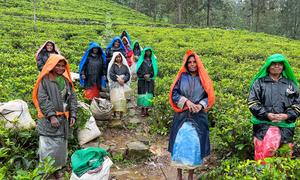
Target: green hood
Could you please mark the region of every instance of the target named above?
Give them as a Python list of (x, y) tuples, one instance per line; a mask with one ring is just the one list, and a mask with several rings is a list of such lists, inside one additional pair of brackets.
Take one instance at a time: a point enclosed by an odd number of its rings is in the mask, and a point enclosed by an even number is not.
[(138, 40), (135, 40), (131, 46), (132, 51), (133, 50), (136, 43), (139, 43)]
[(155, 56), (154, 53), (153, 49), (149, 47), (145, 47), (147, 48), (144, 48), (138, 60), (136, 67), (136, 74), (138, 70), (141, 66), (144, 60), (145, 53), (148, 49), (149, 50), (152, 52), (151, 56), (152, 64), (154, 72), (154, 75), (152, 79), (155, 79), (157, 75), (158, 71), (157, 61)]
[(271, 63), (276, 62), (282, 62), (284, 65), (284, 69), (282, 73), (283, 76), (288, 79), (293, 81), (296, 86), (298, 87), (298, 82), (292, 70), (290, 65), (285, 57), (281, 54), (273, 54), (267, 58), (266, 62), (259, 71), (254, 77), (251, 82), (250, 87), (251, 90), (253, 84), (255, 81), (256, 80), (263, 77), (268, 76), (268, 69), (271, 64)]
[[(268, 76), (268, 69), (272, 62), (282, 62), (284, 65), (284, 69), (282, 73), (283, 76), (288, 79), (293, 81), (296, 86), (298, 87), (298, 82), (292, 70), (290, 65), (287, 60), (283, 55), (279, 54), (273, 54), (267, 58), (266, 62), (252, 80), (250, 85), (250, 89), (251, 89), (254, 82), (258, 79), (263, 77)], [(295, 126), (296, 123), (277, 122), (272, 122), (260, 120), (258, 119), (254, 116), (252, 116), (251, 120), (252, 124), (263, 124), (263, 123), (279, 127), (288, 128), (296, 127)]]

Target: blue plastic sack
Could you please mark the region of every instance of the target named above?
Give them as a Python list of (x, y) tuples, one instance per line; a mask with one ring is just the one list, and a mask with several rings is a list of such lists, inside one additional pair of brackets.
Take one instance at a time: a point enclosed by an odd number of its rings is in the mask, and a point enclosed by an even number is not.
[(196, 129), (193, 125), (192, 122), (184, 122), (182, 126), (179, 130), (176, 136), (176, 138), (174, 144), (172, 156), (171, 158), (173, 162), (179, 165), (188, 166), (197, 166), (201, 164), (202, 164), (201, 153), (200, 142)]

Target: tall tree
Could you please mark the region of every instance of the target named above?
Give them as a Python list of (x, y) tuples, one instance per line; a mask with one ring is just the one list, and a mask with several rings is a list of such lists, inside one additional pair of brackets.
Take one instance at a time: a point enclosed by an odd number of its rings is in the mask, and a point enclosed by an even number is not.
[(300, 10), (300, 0), (159, 0), (113, 0), (115, 1), (131, 7), (149, 16), (153, 17), (155, 21), (162, 19), (171, 23), (196, 25), (202, 27), (207, 27), (240, 28), (258, 32), (259, 31), (274, 34), (283, 35), (298, 39), (300, 38), (300, 16), (299, 18)]
[(210, 27), (211, 24), (210, 19), (211, 3), (211, 0), (207, 0), (207, 24), (206, 22), (207, 27)]

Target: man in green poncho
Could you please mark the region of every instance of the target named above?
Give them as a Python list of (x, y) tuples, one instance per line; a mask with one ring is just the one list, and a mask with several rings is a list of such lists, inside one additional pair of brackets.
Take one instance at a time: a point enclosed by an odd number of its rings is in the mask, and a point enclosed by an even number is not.
[(250, 86), (250, 93), (248, 99), (249, 108), (253, 116), (251, 120), (253, 128), (255, 155), (255, 160), (262, 160), (267, 157), (271, 157), (275, 154), (277, 149), (283, 146), (288, 146), (292, 149), (295, 126), (295, 122), (300, 113), (300, 102), (298, 84), (290, 65), (285, 57), (280, 54), (274, 54), (267, 58), (267, 61), (253, 79)]

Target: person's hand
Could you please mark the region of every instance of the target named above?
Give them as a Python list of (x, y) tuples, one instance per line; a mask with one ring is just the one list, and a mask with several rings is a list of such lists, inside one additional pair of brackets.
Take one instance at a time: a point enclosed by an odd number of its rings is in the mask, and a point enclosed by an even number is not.
[(277, 122), (278, 120), (278, 118), (277, 114), (272, 113), (268, 113), (267, 115), (268, 119), (272, 121), (273, 122)]
[(125, 83), (123, 79), (122, 78), (119, 82), (119, 83), (122, 87)]
[(73, 127), (75, 123), (76, 119), (72, 117), (70, 119), (70, 127)]
[(52, 116), (51, 115), (50, 120), (52, 127), (59, 127), (59, 125), (60, 125), (58, 120), (56, 116)]
[(273, 122), (280, 122), (286, 120), (288, 117), (288, 115), (286, 114), (281, 113), (281, 114), (268, 113), (268, 115), (267, 115), (269, 119)]
[(199, 112), (201, 110), (202, 106), (200, 105), (196, 105), (189, 100), (186, 101), (186, 106), (188, 107), (190, 112), (195, 113)]
[(283, 113), (279, 113), (281, 114), (277, 114), (278, 119), (280, 119), (280, 121), (283, 121), (288, 119), (288, 115)]
[(150, 79), (150, 74), (145, 74), (144, 76), (145, 80), (149, 81)]
[(131, 79), (134, 81), (137, 80), (137, 75), (135, 74), (133, 74)]
[(120, 84), (120, 81), (123, 79), (119, 76), (117, 76), (117, 80)]
[(124, 81), (122, 77), (118, 77), (117, 80), (120, 85), (124, 85)]
[(86, 77), (84, 74), (82, 75), (81, 76), (82, 79), (86, 79)]
[(203, 107), (201, 104), (194, 105), (196, 106), (196, 112), (194, 113), (197, 113), (201, 111)]

